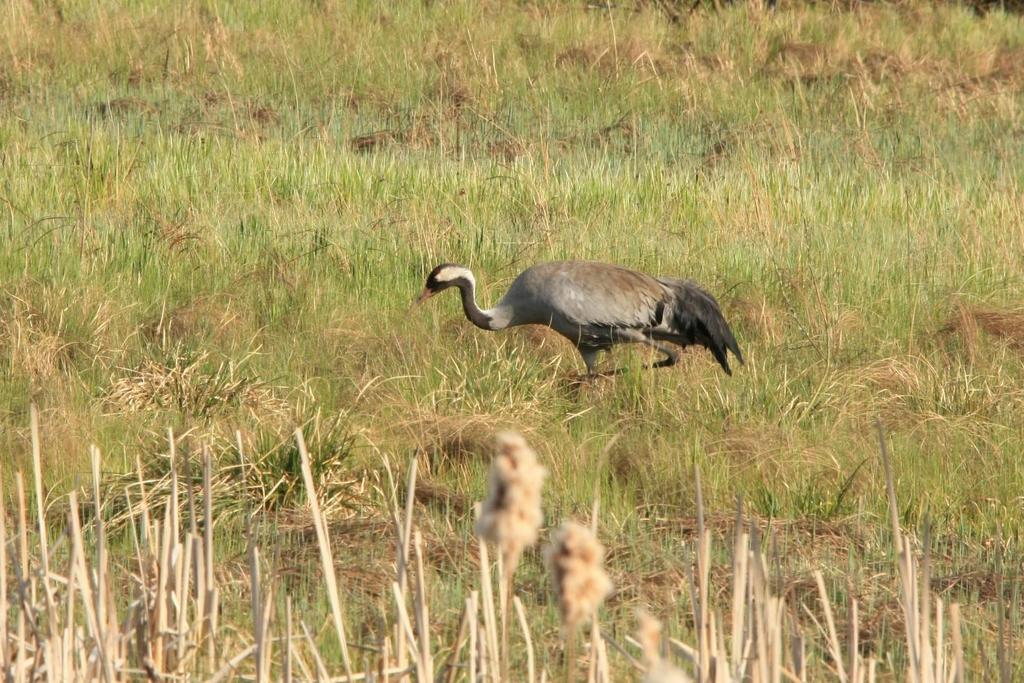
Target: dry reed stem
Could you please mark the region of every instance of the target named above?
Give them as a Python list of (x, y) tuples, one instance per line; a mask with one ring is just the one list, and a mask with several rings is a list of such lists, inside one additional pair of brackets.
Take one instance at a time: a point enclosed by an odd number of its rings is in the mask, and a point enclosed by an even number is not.
[(586, 679), (587, 683), (597, 683), (599, 674), (598, 669), (599, 666), (597, 653), (599, 645), (599, 625), (595, 630), (594, 625), (598, 618), (596, 613), (591, 617), (590, 626), (590, 656), (587, 665), (588, 666)]
[(300, 628), (302, 629), (305, 640), (313, 657), (317, 672), (317, 676), (319, 680), (329, 680), (330, 678), (327, 671), (326, 666), (320, 653), (304, 621), (300, 619)]
[(249, 564), (250, 596), (252, 628), (255, 639), (253, 655), (255, 666), (257, 683), (269, 683), (264, 666), (267, 643), (264, 638), (265, 631), (262, 620), (264, 613), (262, 602), (262, 589), (260, 583), (260, 567), (259, 554), (250, 524), (247, 524), (247, 552)]
[(416, 642), (416, 638), (401, 589), (397, 582), (392, 582), (392, 593), (395, 600), (400, 624), (407, 640), (407, 644), (416, 663), (418, 673), (421, 673), (422, 660), (419, 654)]
[(422, 680), (433, 680), (434, 676), (433, 660), (431, 652), (429, 615), (423, 559), (422, 536), (417, 529), (414, 533), (414, 546), (416, 565), (416, 596), (417, 618), (418, 644), (421, 660), (423, 676)]
[(524, 607), (518, 596), (513, 596), (513, 602), (522, 632), (526, 649), (527, 665), (527, 679), (528, 683), (534, 683), (536, 679), (535, 665), (533, 644), (527, 619)]
[[(135, 459), (136, 466), (137, 480), (140, 496), (140, 514), (142, 535), (141, 538), (143, 546), (149, 550), (152, 542), (149, 535), (152, 527), (149, 512), (149, 504), (144, 480), (143, 469), (140, 457), (137, 453)], [(131, 505), (128, 510), (132, 510)]]
[(827, 642), (830, 654), (836, 666), (836, 670), (839, 680), (844, 683), (848, 680), (846, 672), (830, 603), (821, 570), (816, 570), (813, 575), (816, 583), (827, 627)]
[[(102, 626), (95, 608), (94, 595), (91, 585), (92, 581), (84, 558), (84, 545), (80, 523), (76, 491), (72, 491), (69, 498), (69, 524), (72, 546), (69, 577), (74, 576), (75, 584), (79, 587), (86, 616), (86, 623), (93, 642), (93, 650), (100, 660), (104, 680), (110, 682), (114, 680), (113, 666), (107, 657), (109, 653), (103, 648)], [(74, 602), (74, 592), (72, 589), (69, 593), (69, 608)], [(54, 629), (57, 621), (50, 623), (50, 628)], [(57, 637), (51, 632), (51, 638)]]
[(697, 649), (698, 653), (698, 680), (703, 681), (709, 676), (709, 663), (711, 656), (711, 642), (712, 638), (709, 623), (710, 616), (708, 612), (710, 533), (706, 528), (701, 478), (699, 468), (694, 464), (694, 475), (697, 530), (696, 565), (694, 575), (696, 579), (690, 578), (689, 585), (691, 592), (691, 602), (694, 612), (695, 625), (698, 635)]
[(489, 557), (486, 542), (480, 537), (479, 542), (481, 590), (484, 622), (484, 640), (483, 645), (487, 655), (482, 661), (491, 672), (492, 679), (498, 681), (500, 675), (499, 664), (498, 626), (495, 608)]
[(467, 601), (466, 609), (470, 619), (468, 663), (469, 676), (469, 680), (475, 683), (477, 680), (477, 665), (478, 657), (479, 627), (478, 604), (477, 599), (478, 595), (477, 591), (472, 591)]
[(328, 532), (321, 512), (312, 474), (309, 455), (301, 430), (296, 429), (295, 436), (300, 454), (302, 474), (309, 500), (319, 547), (328, 594), (346, 676), (351, 680), (352, 674), (351, 658), (349, 654), (332, 554)]
[(237, 672), (239, 665), (245, 660), (252, 656), (256, 648), (256, 645), (250, 645), (237, 654), (223, 665), (206, 683), (222, 683), (234, 677)]
[[(748, 558), (749, 536), (738, 524), (734, 543), (732, 621), (731, 643), (732, 647), (731, 670), (733, 676), (737, 676), (741, 669), (742, 663), (742, 651), (744, 644), (744, 632), (746, 612), (745, 607), (748, 578)], [(759, 639), (759, 643), (763, 648), (763, 641)]]
[(293, 663), (295, 659), (293, 640), (293, 630), (292, 607), (291, 596), (286, 597), (285, 614), (285, 635), (286, 639), (285, 656), (282, 673), (282, 679), (284, 683), (292, 683), (293, 675)]
[(951, 606), (951, 619), (952, 641), (955, 660), (952, 681), (955, 683), (965, 683), (964, 672), (963, 649), (960, 610), (960, 605), (954, 602)]
[(468, 636), (470, 615), (468, 601), (462, 612), (462, 616), (456, 638), (455, 644), (449, 657), (446, 666), (447, 672), (444, 679), (446, 683), (453, 683), (456, 674), (459, 658)]
[[(404, 602), (408, 586), (408, 562), (410, 546), (418, 462), (414, 457), (410, 462), (406, 493), (404, 521), (400, 522), (396, 508), (395, 513), (395, 521), (398, 534), (396, 571), (401, 597)], [(398, 653), (398, 663), (401, 668), (408, 665), (406, 634), (402, 629), (398, 629), (397, 633)], [(390, 478), (390, 466), (388, 472)]]
[(25, 670), (27, 659), (25, 646), (26, 640), (26, 625), (28, 605), (35, 602), (34, 589), (29, 595), (26, 590), (29, 585), (29, 563), (27, 532), (27, 508), (23, 473), (19, 469), (15, 476), (16, 492), (18, 503), (18, 537), (19, 557), (15, 565), (20, 603), (21, 609), (18, 610), (17, 641), (17, 651), (15, 667), (15, 679), (20, 682), (25, 680)]
[(391, 647), (390, 640), (386, 635), (383, 639), (382, 650), (379, 675), (382, 683), (389, 683), (390, 679), (390, 676), (388, 668), (388, 662), (391, 661)]
[[(107, 615), (108, 596), (107, 589), (107, 566), (106, 541), (102, 513), (102, 502), (100, 492), (100, 453), (98, 448), (93, 445), (89, 447), (93, 487), (94, 523), (94, 529), (96, 552), (96, 563), (95, 582), (93, 586), (101, 646), (105, 658), (112, 657)], [(111, 667), (110, 674), (114, 672)]]
[[(404, 559), (403, 555), (404, 545), (404, 528), (399, 513), (397, 493), (397, 484), (388, 457), (384, 455), (382, 460), (388, 480), (391, 497), (391, 514), (396, 534), (396, 579), (400, 586), (404, 579)], [(407, 662), (405, 635), (400, 625), (396, 622), (392, 633), (397, 644), (397, 660), (400, 666), (404, 666)], [(415, 459), (410, 466), (411, 471), (415, 466)]]
[(304, 642), (304, 636), (294, 635), (289, 642), (292, 647), (295, 664), (301, 672), (302, 680), (310, 681), (322, 678), (311, 669), (302, 656), (301, 652), (293, 641)]
[(7, 579), (8, 571), (7, 542), (7, 517), (5, 495), (2, 487), (0, 487), (0, 613), (3, 617), (0, 621), (0, 660), (8, 665), (12, 660), (9, 650), (8, 617), (10, 610)]
[(57, 618), (53, 590), (51, 586), (51, 577), (49, 561), (49, 548), (47, 526), (45, 520), (45, 493), (42, 485), (41, 466), (41, 442), (39, 428), (38, 410), (35, 404), (31, 404), (30, 410), (31, 447), (33, 468), (33, 479), (36, 497), (36, 505), (40, 552), (40, 559), (42, 582), (44, 592), (49, 623), (56, 624)]
[(499, 680), (504, 681), (508, 680), (509, 670), (509, 631), (508, 627), (509, 609), (509, 596), (511, 592), (512, 574), (507, 572), (504, 558), (507, 557), (503, 551), (496, 554), (495, 566), (498, 585), (498, 615), (500, 619), (499, 648)]
[(202, 632), (206, 635), (208, 667), (212, 669), (216, 660), (216, 648), (218, 617), (219, 612), (218, 593), (214, 569), (215, 556), (213, 538), (214, 517), (212, 511), (212, 466), (209, 448), (203, 448), (203, 483), (204, 499), (203, 503), (204, 519), (203, 541), (205, 565), (205, 592), (203, 596), (202, 615), (204, 619)]
[(598, 630), (597, 642), (598, 648), (597, 658), (598, 664), (598, 679), (600, 683), (611, 683), (611, 669), (608, 657), (607, 645), (601, 634), (601, 630)]

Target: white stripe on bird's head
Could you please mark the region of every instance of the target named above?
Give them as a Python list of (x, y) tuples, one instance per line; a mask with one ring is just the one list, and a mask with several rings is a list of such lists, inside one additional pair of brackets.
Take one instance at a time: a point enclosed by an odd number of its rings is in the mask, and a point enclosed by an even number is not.
[(435, 280), (439, 282), (450, 282), (460, 278), (463, 278), (474, 284), (474, 277), (470, 270), (461, 266), (453, 265), (442, 267), (434, 275)]

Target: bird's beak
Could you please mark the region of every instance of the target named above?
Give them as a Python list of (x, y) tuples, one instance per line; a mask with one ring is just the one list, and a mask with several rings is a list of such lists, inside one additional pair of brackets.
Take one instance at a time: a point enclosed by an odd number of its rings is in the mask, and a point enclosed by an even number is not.
[(425, 288), (419, 296), (414, 303), (414, 306), (422, 304), (425, 301), (433, 296), (435, 294), (430, 290)]

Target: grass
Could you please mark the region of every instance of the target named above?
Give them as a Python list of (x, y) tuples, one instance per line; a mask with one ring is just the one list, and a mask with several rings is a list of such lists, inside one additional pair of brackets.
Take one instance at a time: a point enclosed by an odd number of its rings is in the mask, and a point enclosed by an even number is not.
[[(700, 467), (709, 529), (732, 530), (736, 496), (775, 536), (777, 570), (792, 599), (818, 603), (813, 572), (820, 570), (839, 607), (858, 597), (864, 642), (901, 662), (902, 618), (888, 574), (895, 552), (873, 422), (880, 417), (890, 437), (900, 525), (931, 530), (933, 588), (963, 605), (969, 669), (996, 672), (999, 625), (1019, 635), (1024, 425), (1021, 94), (1024, 83), (1024, 31), (1016, 15), (918, 3), (863, 5), (848, 11), (784, 3), (774, 14), (746, 6), (694, 11), (675, 24), (655, 8), (598, 10), (560, 3), (267, 3), (252, 5), (73, 2), (43, 5), (17, 0), (3, 8), (0, 117), (0, 437), (4, 494), (11, 501), (15, 470), (31, 471), (28, 406), (42, 408), (42, 474), (53, 537), (63, 534), (67, 493), (91, 481), (87, 443), (99, 443), (113, 501), (137, 475), (169, 487), (166, 428), (173, 427), (190, 458), (209, 447), (218, 481), (222, 553), (237, 576), (249, 574), (243, 520), (264, 509), (260, 530), (283, 547), (272, 563), (314, 629), (330, 620), (292, 430), (303, 427), (334, 547), (346, 619), (356, 642), (377, 642), (394, 559), (385, 457), (396, 471), (415, 456), (427, 568), (439, 577), (429, 602), (438, 630), (455, 629), (472, 579), (472, 502), (483, 499), (494, 432), (509, 427), (525, 432), (547, 468), (546, 526), (585, 515), (599, 492), (601, 537), (617, 592), (605, 607), (604, 622), (632, 631), (632, 608), (646, 605), (674, 636), (692, 642), (680, 542), (695, 539), (694, 466)], [(718, 296), (749, 363), (727, 379), (705, 353), (692, 352), (672, 371), (632, 373), (576, 391), (569, 385), (582, 365), (571, 346), (540, 330), (486, 335), (464, 321), (453, 296), (409, 311), (427, 271), (441, 260), (469, 264), (491, 302), (523, 267), (549, 257), (612, 260), (646, 271), (696, 278)], [(538, 555), (527, 554), (516, 578), (529, 613), (550, 601)], [(227, 623), (249, 624), (248, 580), (226, 589)], [(553, 607), (533, 627), (539, 654), (558, 639)], [(605, 362), (639, 367), (643, 351), (621, 349)]]

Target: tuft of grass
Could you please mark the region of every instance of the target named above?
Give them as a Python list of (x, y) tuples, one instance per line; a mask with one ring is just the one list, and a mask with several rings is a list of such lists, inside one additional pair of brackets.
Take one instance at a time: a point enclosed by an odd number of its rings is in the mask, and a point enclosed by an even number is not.
[(946, 334), (959, 336), (962, 343), (972, 358), (979, 353), (979, 333), (983, 332), (1005, 342), (1008, 346), (1014, 349), (1024, 348), (1024, 309), (1002, 309), (980, 306), (972, 306), (959, 302), (954, 308), (947, 322), (942, 326), (941, 331)]
[(287, 411), (288, 404), (274, 395), (274, 390), (246, 374), (244, 368), (246, 359), (236, 366), (234, 362), (212, 363), (207, 352), (189, 354), (178, 348), (169, 353), (172, 364), (164, 364), (148, 358), (136, 368), (124, 370), (124, 375), (114, 380), (105, 398), (115, 412), (151, 412), (170, 409), (202, 419), (211, 417), (219, 411), (243, 408), (262, 416)]

